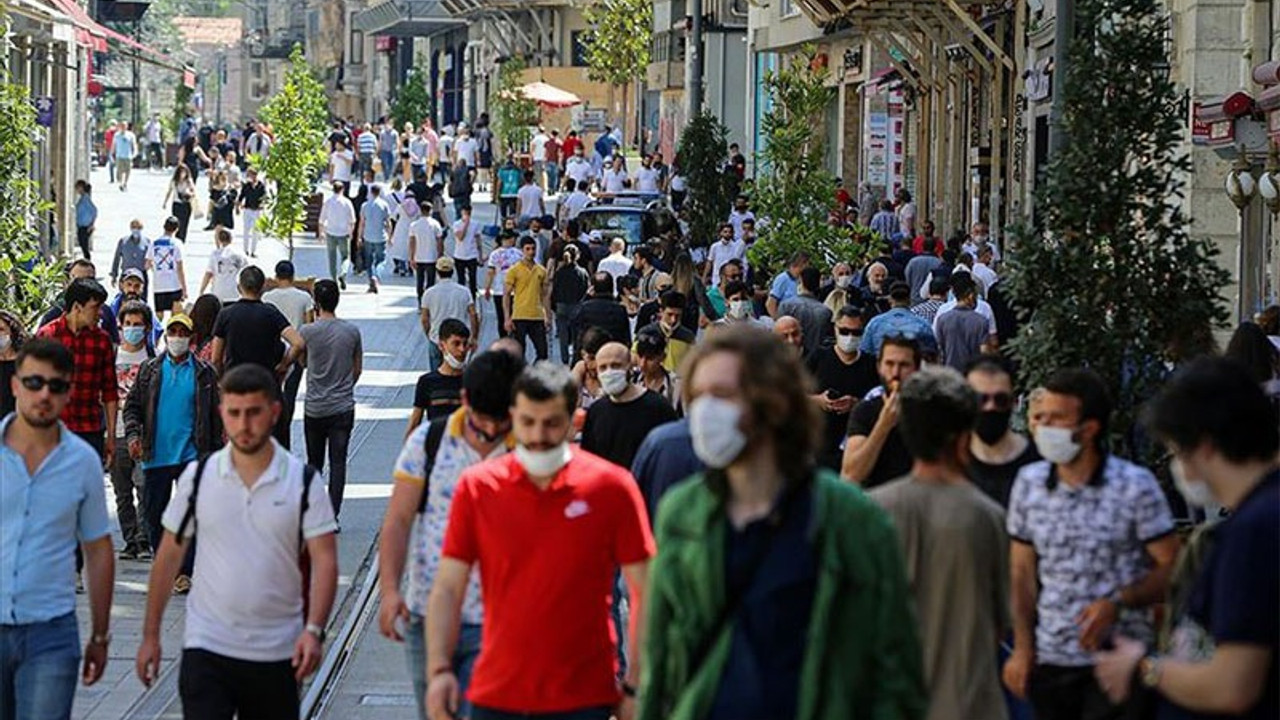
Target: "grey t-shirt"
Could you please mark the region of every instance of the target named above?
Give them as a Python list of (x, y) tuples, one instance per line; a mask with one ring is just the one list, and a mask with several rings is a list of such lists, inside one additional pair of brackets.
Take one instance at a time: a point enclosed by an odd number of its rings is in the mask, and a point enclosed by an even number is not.
[(824, 337), (832, 326), (833, 320), (832, 311), (814, 297), (806, 295), (796, 295), (781, 302), (778, 307), (778, 317), (791, 316), (798, 320), (802, 329), (803, 350), (806, 355), (811, 353), (821, 346)]
[(340, 319), (324, 318), (303, 326), (299, 331), (306, 343), (307, 381), (305, 400), (305, 417), (324, 417), (348, 412), (354, 408), (354, 358), (362, 354), (362, 339), (359, 329), (352, 323)]
[(989, 337), (989, 326), (987, 320), (973, 309), (966, 306), (958, 306), (936, 319), (937, 337), (942, 362), (948, 366), (962, 372), (970, 359), (980, 354), (982, 345)]
[(305, 323), (306, 313), (314, 309), (314, 304), (311, 295), (302, 289), (292, 286), (272, 289), (262, 295), (262, 302), (276, 307), (286, 318), (294, 329), (300, 329)]
[(993, 654), (1004, 631), (1010, 627), (1008, 604), (1009, 591), (1008, 544), (1002, 509), (971, 484), (947, 485), (918, 481), (909, 475), (871, 490), (870, 497), (888, 512), (898, 532), (917, 611), (930, 704), (927, 720), (1003, 720), (1007, 715)]
[(366, 201), (361, 207), (360, 213), (362, 221), (362, 238), (365, 242), (382, 243), (387, 241), (386, 224), (390, 216), (390, 209), (385, 200), (380, 197)]
[(439, 328), (446, 319), (456, 319), (468, 325), (470, 321), (469, 309), (473, 304), (473, 299), (469, 289), (465, 286), (458, 284), (452, 276), (448, 278), (440, 278), (435, 285), (427, 289), (421, 300), (421, 307), (429, 312), (430, 325), (429, 340), (434, 343), (439, 340)]

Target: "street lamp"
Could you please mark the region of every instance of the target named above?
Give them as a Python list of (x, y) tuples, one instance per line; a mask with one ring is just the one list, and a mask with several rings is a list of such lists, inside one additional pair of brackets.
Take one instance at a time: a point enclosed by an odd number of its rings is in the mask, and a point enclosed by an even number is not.
[(1232, 166), (1231, 171), (1227, 174), (1225, 186), (1227, 195), (1236, 207), (1242, 212), (1251, 202), (1257, 190), (1257, 184), (1251, 173), (1251, 165), (1242, 146), (1237, 157)]
[(1273, 216), (1280, 215), (1280, 146), (1273, 142), (1270, 147), (1265, 172), (1259, 177), (1258, 189)]

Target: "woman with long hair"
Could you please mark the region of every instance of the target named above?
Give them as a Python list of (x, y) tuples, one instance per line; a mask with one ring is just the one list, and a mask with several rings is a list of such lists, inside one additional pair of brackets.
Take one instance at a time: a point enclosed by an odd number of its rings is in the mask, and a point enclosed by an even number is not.
[(0, 309), (0, 419), (15, 410), (15, 398), (11, 389), (11, 379), (16, 371), (16, 356), (26, 340), (26, 333), (22, 323), (15, 314)]
[(222, 308), (222, 304), (219, 298), (213, 294), (203, 294), (197, 298), (191, 309), (190, 314), (193, 323), (192, 346), (197, 358), (212, 363), (212, 350), (213, 330), (216, 319)]
[(234, 229), (235, 192), (230, 186), (226, 172), (220, 170), (213, 173), (210, 180), (211, 226), (216, 227), (220, 226), (228, 230)]
[(169, 205), (171, 196), (173, 200), (170, 209), (171, 215), (178, 220), (179, 226), (175, 236), (181, 241), (186, 242), (196, 191), (196, 186), (189, 166), (180, 162), (176, 167), (162, 205)]
[(695, 269), (692, 259), (689, 253), (681, 251), (674, 255), (671, 274), (673, 283), (672, 288), (683, 294), (686, 299), (686, 304), (680, 323), (692, 331), (697, 332), (700, 309), (711, 310), (710, 303), (707, 297), (705, 288)]

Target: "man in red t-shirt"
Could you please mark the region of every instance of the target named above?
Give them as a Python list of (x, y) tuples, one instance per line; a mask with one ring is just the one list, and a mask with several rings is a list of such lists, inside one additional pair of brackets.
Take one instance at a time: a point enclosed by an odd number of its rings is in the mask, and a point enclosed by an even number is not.
[[(470, 682), (471, 720), (495, 720), (516, 714), (548, 720), (571, 716), (577, 720), (630, 719), (634, 714), (634, 694), (639, 674), (638, 649), (644, 644), (639, 632), (648, 562), (656, 550), (638, 485), (628, 471), (571, 445), (577, 386), (565, 367), (540, 362), (524, 371), (513, 386), (512, 418), (516, 452), (469, 468), (461, 476), (452, 504), (440, 563), (430, 597), (427, 615), (427, 709), (431, 720), (453, 718), (458, 706), (458, 683), (451, 660), (458, 635), (461, 608), (472, 565), (478, 566), (485, 606), (481, 651)], [(631, 621), (627, 677), (617, 682), (617, 654), (610, 612), (616, 573), (620, 567), (631, 593)]]
[(583, 147), (583, 143), (576, 130), (570, 130), (562, 143), (560, 148), (562, 157), (566, 160), (574, 155), (576, 148)]

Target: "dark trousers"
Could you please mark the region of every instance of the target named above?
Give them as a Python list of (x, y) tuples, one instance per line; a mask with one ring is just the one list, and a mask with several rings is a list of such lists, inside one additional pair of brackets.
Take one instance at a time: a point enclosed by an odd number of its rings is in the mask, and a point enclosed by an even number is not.
[(473, 296), (478, 292), (477, 280), (478, 259), (455, 259), (455, 272), (459, 283), (467, 285)]
[(241, 720), (297, 720), (300, 710), (298, 687), (290, 660), (274, 662), (255, 662), (240, 660), (197, 649), (183, 650), (180, 668), (179, 689), (185, 720), (231, 720), (234, 716)]
[[(98, 457), (105, 462), (104, 456), (105, 448), (105, 430), (97, 430), (99, 431), (75, 432), (75, 434), (90, 445), (93, 449)], [(76, 570), (79, 574), (84, 564), (83, 552), (78, 542), (75, 547)]]
[(555, 318), (555, 330), (561, 357), (561, 362), (572, 367), (570, 348), (573, 339), (570, 329), (570, 316), (576, 304), (558, 303), (556, 307)]
[(273, 436), (286, 450), (291, 449), (291, 427), (296, 405), (297, 396), (302, 378), (303, 371), (301, 367), (294, 365), (289, 368), (282, 389), (282, 412), (273, 430)]
[[(145, 512), (143, 474), (140, 468), (129, 455), (128, 444), (124, 438), (118, 438), (111, 468), (111, 480), (121, 532), (126, 548), (146, 549), (151, 547), (145, 523), (139, 521), (139, 512)], [(135, 489), (137, 494), (136, 506), (134, 497)]]
[(436, 270), (435, 263), (415, 262), (414, 265), (415, 271), (417, 299), (420, 307), (422, 297), (426, 289), (434, 285), (436, 280)]
[(92, 226), (77, 226), (76, 231), (77, 242), (79, 247), (83, 253), (85, 259), (91, 259), (91, 248)]
[(1027, 692), (1036, 720), (1117, 720), (1123, 716), (1123, 707), (1111, 704), (1095, 679), (1093, 666), (1069, 667), (1046, 665), (1035, 665), (1028, 680)]
[(613, 709), (609, 707), (599, 707), (549, 713), (514, 713), (477, 706), (473, 706), (470, 716), (471, 720), (609, 720), (613, 713)]
[(175, 234), (178, 239), (185, 242), (188, 235), (190, 221), (193, 210), (192, 205), (190, 201), (174, 201), (171, 206), (171, 213), (179, 222), (179, 226)]
[(548, 360), (548, 346), (545, 322), (541, 320), (515, 320), (513, 338), (522, 345), (522, 353), (526, 348), (526, 339), (532, 340), (538, 360)]
[(497, 333), (500, 338), (504, 338), (508, 335), (505, 325), (505, 312), (502, 294), (497, 294), (492, 296), (492, 300), (495, 310), (497, 321)]
[(471, 210), (472, 206), (470, 194), (465, 196), (457, 196), (453, 198), (454, 204), (454, 220), (461, 219), (461, 211), (464, 209)]
[[(164, 532), (162, 518), (171, 498), (174, 485), (186, 466), (182, 464), (173, 465), (146, 469), (143, 491), (143, 509), (147, 524), (151, 546), (158, 551)], [(186, 542), (187, 548), (180, 574), (190, 577), (193, 573), (195, 537)]]
[(304, 417), (304, 431), (308, 464), (320, 471), (324, 469), (325, 453), (327, 447), (330, 464), (328, 479), (328, 490), (335, 517), (337, 516), (342, 502), (347, 472), (348, 449), (354, 422), (354, 410), (343, 413), (320, 417)]

